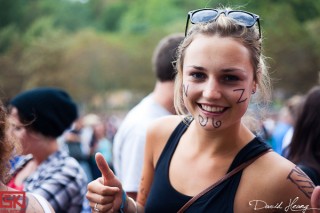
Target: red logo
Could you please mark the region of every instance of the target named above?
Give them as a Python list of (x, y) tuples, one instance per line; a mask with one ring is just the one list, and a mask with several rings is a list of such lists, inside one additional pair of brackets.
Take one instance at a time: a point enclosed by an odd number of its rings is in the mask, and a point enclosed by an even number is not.
[(0, 213), (11, 213), (15, 212), (18, 213), (25, 212), (26, 208), (26, 195), (24, 191), (0, 191)]

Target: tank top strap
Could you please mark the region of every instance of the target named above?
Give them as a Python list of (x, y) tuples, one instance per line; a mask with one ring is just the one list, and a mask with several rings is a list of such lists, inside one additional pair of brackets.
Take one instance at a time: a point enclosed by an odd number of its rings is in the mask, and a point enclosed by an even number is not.
[(255, 138), (241, 149), (235, 157), (232, 163), (229, 168), (228, 172), (229, 172), (241, 164), (253, 158), (263, 152), (271, 148), (268, 144), (263, 141), (258, 137), (255, 137)]

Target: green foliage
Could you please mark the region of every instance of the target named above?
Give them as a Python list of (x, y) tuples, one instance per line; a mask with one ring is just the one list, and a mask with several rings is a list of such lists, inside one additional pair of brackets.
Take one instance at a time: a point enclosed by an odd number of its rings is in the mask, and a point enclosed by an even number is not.
[(121, 30), (124, 31), (134, 33), (144, 33), (154, 28), (163, 27), (170, 24), (173, 20), (180, 19), (181, 17), (185, 18), (186, 12), (180, 7), (174, 4), (176, 2), (169, 0), (160, 0), (162, 1), (154, 0), (150, 0), (148, 1), (142, 0), (131, 1), (130, 9), (124, 16), (121, 25)]
[(17, 6), (19, 5), (19, 0), (15, 1), (0, 0), (0, 6), (1, 4), (0, 11), (0, 28), (2, 28), (12, 24), (13, 22), (17, 22), (18, 18), (17, 18), (21, 13), (21, 7)]
[(16, 44), (17, 41), (18, 43), (19, 36), (20, 36), (18, 31), (16, 27), (14, 25), (10, 25), (5, 27), (0, 30), (0, 54), (3, 53), (5, 53), (7, 51)]
[(78, 3), (78, 4), (73, 5), (69, 4), (67, 7), (63, 6), (58, 12), (59, 16), (55, 16), (56, 18), (56, 24), (58, 27), (62, 27), (71, 31), (76, 31), (82, 28), (89, 26), (90, 26), (90, 24), (96, 25), (90, 21), (90, 12), (86, 6)]
[(102, 29), (113, 32), (119, 30), (120, 25), (123, 15), (128, 9), (128, 4), (124, 2), (117, 2), (106, 6), (106, 7), (102, 15), (101, 24), (102, 22)]
[(222, 2), (218, 0), (109, 0), (31, 0), (27, 2), (23, 0), (0, 0), (0, 70), (1, 74), (0, 87), (5, 97), (9, 97), (19, 91), (28, 88), (41, 85), (60, 86), (71, 92), (80, 103), (90, 103), (95, 95), (104, 96), (106, 92), (121, 89), (133, 90), (140, 94), (150, 92), (153, 87), (155, 79), (151, 70), (151, 59), (154, 48), (162, 37), (170, 33), (184, 31), (187, 11), (205, 7), (218, 7), (225, 4), (237, 9), (248, 10), (260, 15), (263, 34), (265, 55), (270, 58), (269, 63), (275, 89), (284, 91), (288, 94), (301, 93), (317, 83), (318, 75), (320, 68), (320, 42), (318, 38), (320, 26), (320, 5), (318, 1), (308, 0), (266, 0), (262, 1), (252, 0), (227, 0)]
[(320, 14), (320, 6), (319, 1), (309, 0), (293, 0), (292, 3), (293, 8), (295, 15), (300, 22), (306, 22), (306, 21), (315, 19), (319, 18)]
[(35, 21), (27, 30), (23, 35), (24, 35), (24, 40), (28, 43), (32, 43), (34, 39), (50, 37), (52, 36), (51, 33), (57, 34), (56, 33), (57, 31), (61, 31), (61, 29), (59, 29), (55, 28), (54, 23), (54, 17), (44, 16)]

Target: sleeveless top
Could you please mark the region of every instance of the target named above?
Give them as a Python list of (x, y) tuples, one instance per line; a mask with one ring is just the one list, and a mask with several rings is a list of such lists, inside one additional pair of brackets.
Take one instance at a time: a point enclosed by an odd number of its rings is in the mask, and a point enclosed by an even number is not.
[[(154, 177), (145, 207), (145, 213), (152, 213), (176, 213), (191, 197), (183, 194), (175, 190), (171, 184), (169, 178), (169, 166), (173, 155), (181, 137), (189, 126), (182, 121), (173, 132), (163, 150), (156, 165)], [(235, 195), (243, 172), (241, 171), (226, 180), (201, 197), (186, 210), (187, 213), (212, 212), (232, 213)], [(265, 151), (271, 147), (257, 137), (256, 137), (239, 151), (228, 170), (228, 173), (242, 163), (247, 161)], [(190, 172), (192, 172), (192, 168), (190, 168)], [(187, 122), (191, 123), (192, 120)]]

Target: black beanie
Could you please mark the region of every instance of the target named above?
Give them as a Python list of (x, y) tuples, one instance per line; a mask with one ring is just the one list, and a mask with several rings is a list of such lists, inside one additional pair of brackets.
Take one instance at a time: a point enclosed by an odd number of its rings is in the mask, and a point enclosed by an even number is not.
[(11, 105), (17, 108), (20, 119), (23, 123), (27, 122), (30, 123), (30, 126), (34, 131), (39, 132), (46, 136), (54, 137), (55, 138), (61, 135), (66, 129), (70, 127), (73, 122), (78, 116), (77, 107), (69, 95), (64, 91), (57, 88), (53, 88), (45, 87), (43, 88), (36, 88), (19, 94), (10, 101), (10, 105)]

